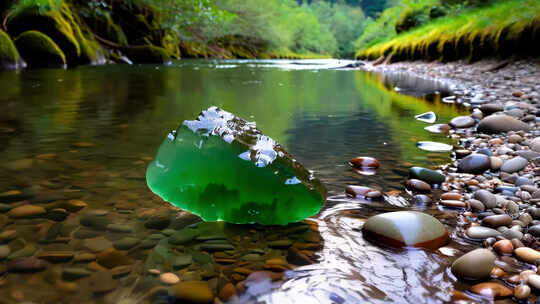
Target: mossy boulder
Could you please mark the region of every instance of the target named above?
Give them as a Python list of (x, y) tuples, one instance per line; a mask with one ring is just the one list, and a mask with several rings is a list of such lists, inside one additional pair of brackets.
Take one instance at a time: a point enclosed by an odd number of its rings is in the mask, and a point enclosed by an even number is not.
[(17, 69), (23, 67), (25, 65), (20, 56), (12, 40), (4, 31), (0, 30), (0, 70), (5, 69)]
[(9, 19), (8, 24), (9, 33), (16, 36), (28, 31), (38, 31), (44, 34), (54, 41), (56, 45), (60, 48), (65, 55), (66, 59), (69, 64), (77, 64), (81, 53), (81, 48), (75, 34), (72, 26), (69, 21), (65, 19), (60, 11), (54, 10), (48, 12), (44, 14), (40, 14), (39, 11), (33, 10), (26, 10), (16, 14), (16, 15)]
[(28, 31), (23, 33), (15, 40), (15, 44), (21, 55), (30, 67), (66, 67), (66, 56), (55, 42), (49, 36), (37, 31)]
[(166, 64), (171, 61), (171, 57), (169, 53), (163, 48), (150, 45), (151, 46), (146, 46), (130, 48), (126, 51), (127, 55), (133, 62), (137, 63), (162, 64)]
[(123, 30), (119, 25), (115, 24), (111, 16), (89, 15), (90, 16), (83, 17), (85, 21), (93, 32), (94, 32), (100, 37), (107, 40), (115, 43), (119, 45), (124, 46), (128, 45), (128, 41), (125, 34)]

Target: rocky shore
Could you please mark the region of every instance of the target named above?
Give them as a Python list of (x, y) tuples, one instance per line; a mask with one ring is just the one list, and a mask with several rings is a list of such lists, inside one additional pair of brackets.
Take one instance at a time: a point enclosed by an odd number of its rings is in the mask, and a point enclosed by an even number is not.
[(441, 166), (445, 179), (432, 193), (430, 184), (438, 184), (424, 174), (418, 174), (418, 169), (411, 169), (411, 178), (407, 183), (415, 201), (433, 200), (441, 209), (458, 211), (456, 232), (470, 244), (476, 244), (477, 248), (457, 258), (449, 268), (459, 283), (452, 295), (452, 300), (509, 299), (516, 301), (536, 301), (540, 290), (540, 187), (540, 88), (540, 63), (521, 59), (520, 61), (482, 61), (472, 64), (462, 62), (444, 63), (405, 62), (387, 65), (367, 64), (364, 69), (384, 73), (405, 73), (424, 78), (433, 78), (450, 85), (455, 94), (442, 99), (445, 103), (461, 103), (470, 107), (471, 115), (457, 117), (436, 128), (459, 141), (460, 147), (454, 150), (454, 162)]

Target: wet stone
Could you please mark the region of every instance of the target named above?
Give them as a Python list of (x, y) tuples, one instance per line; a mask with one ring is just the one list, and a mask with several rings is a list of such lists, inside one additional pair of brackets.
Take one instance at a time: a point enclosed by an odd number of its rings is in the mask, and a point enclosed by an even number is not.
[(162, 230), (166, 228), (170, 225), (170, 220), (168, 217), (164, 216), (155, 216), (157, 217), (152, 217), (147, 220), (144, 225), (146, 228), (151, 229)]
[(492, 228), (496, 228), (502, 226), (510, 226), (512, 223), (512, 219), (509, 215), (505, 214), (501, 214), (497, 215), (494, 215), (486, 217), (482, 220), (482, 225), (487, 226)]
[(32, 218), (40, 216), (45, 214), (47, 212), (46, 211), (43, 207), (34, 205), (23, 205), (19, 207), (17, 207), (12, 209), (7, 213), (9, 217), (16, 219), (28, 218)]
[(113, 232), (122, 233), (129, 233), (133, 231), (133, 229), (130, 225), (116, 224), (110, 224), (106, 227), (109, 231)]
[(193, 259), (191, 255), (187, 254), (182, 254), (184, 255), (179, 255), (171, 256), (170, 258), (170, 262), (174, 269), (179, 269), (184, 268), (192, 264), (193, 263)]
[(11, 251), (8, 245), (0, 245), (0, 260), (4, 259), (9, 256), (9, 255)]
[(66, 262), (72, 259), (74, 256), (73, 252), (69, 251), (45, 251), (47, 252), (40, 253), (37, 257), (48, 261), (54, 263)]
[(496, 237), (502, 234), (501, 233), (501, 232), (491, 228), (480, 226), (470, 226), (466, 231), (467, 236), (472, 239), (479, 239), (477, 240), (485, 239), (491, 237)]
[(431, 111), (429, 112), (423, 113), (415, 116), (415, 119), (423, 122), (430, 123), (435, 123), (437, 119), (437, 117), (435, 113)]
[(538, 260), (540, 259), (540, 252), (528, 247), (523, 247), (519, 248), (515, 248), (514, 253), (519, 260), (529, 263), (533, 264)]
[(485, 283), (480, 283), (472, 286), (470, 290), (474, 293), (481, 295), (485, 297), (493, 299), (500, 298), (509, 297), (513, 295), (513, 291), (507, 287), (499, 283), (491, 282), (487, 282)]
[(497, 204), (497, 200), (495, 195), (490, 192), (486, 190), (479, 190), (474, 193), (474, 199), (475, 199), (483, 203), (487, 209), (495, 208)]
[(491, 165), (490, 160), (488, 156), (483, 154), (474, 153), (465, 157), (459, 161), (458, 168), (459, 172), (467, 173), (478, 174), (482, 173), (487, 170), (490, 169)]
[(118, 282), (114, 279), (112, 273), (109, 271), (98, 271), (90, 276), (89, 284), (90, 286), (90, 291), (97, 294), (101, 294), (109, 292), (113, 290), (118, 286)]
[(155, 160), (148, 166), (146, 177), (149, 188), (164, 199), (178, 207), (199, 215), (206, 221), (222, 220), (235, 223), (285, 224), (299, 221), (318, 212), (325, 201), (326, 191), (322, 183), (300, 164), (276, 142), (256, 128), (255, 124), (246, 121), (216, 107), (211, 107), (200, 114), (196, 120), (184, 121), (176, 131), (169, 134), (160, 147)]
[(79, 279), (85, 277), (89, 276), (93, 273), (92, 272), (88, 270), (83, 268), (73, 267), (67, 267), (62, 269), (62, 279), (67, 281), (71, 281)]
[(128, 250), (132, 248), (137, 245), (140, 241), (139, 239), (131, 237), (125, 237), (118, 240), (113, 243), (114, 247), (115, 248), (119, 250)]
[(28, 258), (24, 258), (16, 259), (7, 263), (7, 268), (8, 272), (19, 272), (23, 273), (28, 272), (36, 272), (44, 270), (46, 267), (46, 262), (43, 261), (34, 257), (30, 257)]
[(195, 303), (212, 303), (214, 299), (214, 295), (207, 282), (203, 281), (187, 281), (176, 284), (173, 288), (173, 293), (177, 300), (178, 301), (183, 301)]
[(432, 152), (447, 152), (452, 151), (453, 147), (453, 146), (446, 144), (437, 142), (427, 141), (421, 141), (417, 143), (417, 147), (421, 149), (422, 150)]
[(106, 217), (102, 216), (92, 215), (82, 215), (80, 219), (80, 224), (83, 226), (99, 230), (106, 230), (107, 226), (108, 224), (109, 226), (109, 221)]
[(105, 238), (101, 236), (102, 237), (97, 237), (93, 238), (85, 239), (83, 244), (88, 250), (95, 253), (95, 252), (99, 252), (104, 250), (113, 246), (112, 242)]
[(379, 167), (379, 163), (377, 159), (370, 157), (356, 157), (351, 160), (350, 163), (353, 167), (358, 168), (371, 168), (375, 169)]
[(435, 134), (444, 133), (448, 133), (450, 129), (450, 126), (446, 124), (438, 124), (434, 125), (428, 126), (424, 128), (425, 130), (431, 133), (437, 133)]
[(492, 270), (495, 265), (495, 256), (490, 250), (484, 249), (476, 249), (469, 252), (459, 258), (455, 260), (451, 267), (451, 270), (453, 274), (460, 278), (469, 279), (480, 279), (489, 277)]
[(474, 119), (472, 117), (468, 116), (459, 116), (452, 119), (449, 124), (453, 127), (456, 128), (467, 128), (472, 127), (475, 123)]
[(528, 162), (525, 158), (518, 156), (504, 162), (500, 170), (507, 173), (512, 173), (517, 172), (521, 170), (527, 166)]
[(419, 167), (413, 167), (409, 169), (409, 177), (411, 178), (418, 179), (430, 184), (440, 184), (445, 181), (445, 176), (441, 173), (437, 171), (425, 168)]
[(481, 120), (477, 128), (478, 132), (487, 133), (487, 134), (508, 132), (509, 131), (521, 131), (519, 130), (528, 131), (531, 129), (527, 124), (507, 115), (490, 115)]
[(115, 267), (129, 265), (133, 262), (130, 259), (125, 253), (111, 248), (104, 251), (96, 255), (97, 261), (99, 264), (110, 269)]
[(408, 189), (415, 190), (421, 192), (430, 192), (431, 190), (431, 186), (427, 183), (423, 181), (416, 179), (409, 179), (406, 185)]
[(169, 243), (176, 245), (180, 245), (188, 243), (196, 238), (200, 234), (198, 230), (189, 228), (185, 228), (176, 232), (172, 235), (171, 235), (169, 239)]
[(370, 217), (365, 223), (362, 229), (364, 236), (373, 241), (385, 245), (393, 247), (400, 247), (407, 246), (433, 248), (435, 249), (445, 244), (448, 239), (448, 233), (443, 224), (433, 217), (424, 213), (409, 211), (399, 211), (381, 214)]

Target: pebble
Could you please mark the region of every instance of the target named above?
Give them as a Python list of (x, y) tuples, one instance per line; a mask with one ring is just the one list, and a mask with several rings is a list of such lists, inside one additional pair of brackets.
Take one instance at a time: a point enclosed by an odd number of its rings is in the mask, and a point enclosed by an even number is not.
[(515, 248), (514, 253), (519, 260), (529, 263), (533, 264), (538, 260), (540, 259), (540, 252), (528, 247), (523, 247), (519, 248)]
[(28, 218), (32, 218), (37, 217), (46, 213), (46, 211), (44, 207), (34, 205), (26, 204), (28, 205), (23, 205), (12, 209), (7, 213), (9, 217), (17, 219)]
[(430, 192), (431, 190), (431, 186), (427, 183), (423, 181), (416, 179), (409, 179), (407, 182), (407, 188), (418, 191), (423, 192)]
[(451, 267), (451, 270), (453, 274), (460, 278), (471, 279), (480, 279), (489, 277), (492, 270), (495, 265), (495, 256), (490, 250), (486, 249), (476, 249), (469, 252), (459, 258), (455, 260)]
[(162, 283), (169, 285), (174, 285), (180, 282), (180, 280), (178, 276), (176, 274), (168, 272), (169, 273), (164, 273), (160, 274), (159, 278)]
[(492, 228), (496, 228), (502, 226), (510, 226), (512, 223), (512, 219), (509, 215), (505, 214), (497, 214), (499, 215), (494, 215), (486, 217), (482, 220), (482, 225), (484, 225)]
[(90, 276), (89, 283), (89, 288), (92, 292), (97, 294), (101, 294), (109, 292), (113, 290), (118, 286), (118, 282), (114, 279), (112, 273), (109, 271), (99, 271), (94, 273)]
[(466, 203), (462, 201), (454, 200), (441, 200), (440, 204), (446, 207), (455, 208), (464, 208), (466, 207)]
[(498, 170), (502, 167), (503, 163), (503, 160), (500, 158), (495, 156), (491, 156), (489, 157), (491, 170), (497, 171)]
[(189, 228), (185, 228), (176, 232), (172, 235), (170, 236), (169, 241), (171, 244), (178, 245), (186, 244), (196, 238), (200, 234), (198, 230)]
[(518, 131), (522, 130), (525, 131), (529, 131), (530, 127), (525, 123), (514, 118), (510, 116), (502, 114), (498, 114), (496, 115), (491, 115), (486, 117), (480, 121), (477, 127), (478, 132), (490, 134), (496, 133), (500, 133), (512, 131)]
[(370, 157), (356, 157), (351, 160), (350, 163), (353, 167), (360, 168), (373, 168), (375, 169), (379, 167), (379, 162), (377, 159)]
[(89, 276), (93, 273), (92, 272), (83, 268), (73, 267), (67, 267), (62, 269), (62, 279), (67, 281), (71, 281), (79, 279), (85, 277)]
[(40, 253), (37, 257), (44, 260), (55, 263), (66, 262), (70, 260), (74, 257), (74, 255), (72, 251), (45, 251), (47, 252)]
[(528, 276), (527, 280), (528, 284), (538, 290), (540, 290), (540, 275), (534, 274), (532, 274)]
[(480, 174), (487, 170), (491, 168), (490, 158), (486, 155), (477, 153), (473, 153), (465, 157), (459, 161), (458, 166), (458, 170), (459, 172), (476, 174)]
[(493, 246), (493, 248), (497, 253), (507, 255), (511, 255), (513, 252), (514, 248), (512, 242), (509, 240), (499, 240), (501, 241), (497, 241)]
[(118, 240), (113, 243), (114, 247), (115, 248), (119, 250), (128, 250), (132, 248), (137, 245), (140, 241), (139, 239), (132, 237), (125, 237)]
[(409, 169), (409, 177), (413, 179), (418, 179), (430, 184), (440, 184), (444, 182), (445, 181), (445, 177), (441, 172), (421, 167), (413, 167)]
[(472, 117), (468, 116), (459, 116), (452, 119), (449, 124), (453, 127), (456, 128), (467, 128), (472, 127), (475, 123), (474, 119)]
[(207, 282), (203, 281), (184, 281), (177, 284), (173, 287), (173, 293), (177, 300), (189, 302), (200, 303), (211, 303), (214, 299), (214, 295)]
[(474, 193), (473, 198), (483, 203), (487, 209), (495, 208), (497, 204), (497, 200), (495, 195), (490, 192), (486, 190), (479, 190)]
[(468, 203), (471, 207), (473, 211), (482, 212), (485, 210), (485, 207), (483, 203), (478, 200), (474, 199), (471, 199), (467, 201)]
[(230, 283), (226, 283), (228, 284), (225, 284), (219, 293), (218, 297), (222, 300), (226, 302), (230, 300), (231, 298), (237, 294), (237, 293), (236, 289), (234, 285)]
[(97, 261), (99, 264), (110, 269), (119, 266), (129, 265), (132, 263), (129, 257), (123, 252), (110, 248), (96, 255)]
[(430, 123), (435, 123), (437, 119), (437, 118), (436, 114), (432, 111), (424, 113), (416, 115), (415, 114), (415, 119), (416, 119), (423, 122)]
[(504, 162), (500, 170), (507, 173), (512, 173), (517, 172), (521, 170), (526, 167), (528, 163), (527, 159), (526, 159), (522, 157), (518, 156)]
[(21, 258), (13, 260), (7, 263), (7, 270), (10, 272), (35, 272), (44, 270), (46, 268), (46, 264), (44, 261), (34, 257), (29, 257), (25, 258)]
[(529, 286), (525, 285), (519, 285), (515, 287), (514, 292), (514, 297), (519, 300), (523, 300), (528, 298), (531, 293), (531, 289)]
[(347, 185), (345, 190), (346, 194), (347, 194), (353, 197), (364, 197), (366, 196), (368, 192), (373, 191), (373, 189), (368, 187), (363, 186), (349, 185)]
[(507, 287), (499, 283), (493, 282), (484, 282), (486, 283), (481, 283), (474, 285), (470, 288), (471, 292), (481, 295), (485, 297), (492, 298), (492, 299), (499, 298), (509, 297), (513, 295), (513, 291)]
[(11, 252), (10, 247), (7, 245), (0, 245), (0, 260), (4, 259), (9, 256), (9, 255)]
[(413, 211), (400, 211), (396, 212), (390, 212), (376, 215), (369, 218), (365, 223), (362, 229), (364, 236), (372, 241), (393, 247), (401, 247), (405, 246), (422, 247), (436, 249), (445, 244), (448, 239), (448, 233), (444, 225), (437, 219), (427, 214)]

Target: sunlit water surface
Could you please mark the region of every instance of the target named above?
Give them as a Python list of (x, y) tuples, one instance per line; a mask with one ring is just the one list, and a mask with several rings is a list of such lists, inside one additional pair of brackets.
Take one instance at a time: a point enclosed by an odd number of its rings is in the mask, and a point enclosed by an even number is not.
[[(312, 219), (318, 223), (324, 243), (318, 263), (289, 272), (287, 281), (279, 287), (261, 286), (247, 290), (252, 297), (270, 303), (346, 303), (377, 302), (418, 303), (448, 301), (456, 282), (447, 269), (453, 255), (462, 245), (454, 243), (439, 252), (419, 250), (396, 250), (378, 247), (363, 239), (360, 229), (367, 216), (399, 208), (426, 210), (443, 221), (455, 235), (454, 229), (456, 213), (442, 211), (433, 206), (412, 206), (404, 199), (374, 202), (349, 199), (344, 194), (344, 187), (350, 184), (374, 187), (383, 191), (402, 190), (408, 168), (413, 165), (433, 167), (450, 161), (450, 153), (424, 152), (416, 147), (417, 141), (433, 141), (456, 145), (444, 135), (432, 134), (423, 129), (429, 124), (415, 120), (415, 115), (430, 111), (438, 113), (437, 123), (443, 123), (466, 110), (457, 106), (443, 103), (436, 97), (421, 99), (400, 95), (381, 76), (357, 70), (336, 69), (350, 63), (345, 61), (196, 61), (182, 60), (167, 66), (148, 65), (83, 67), (66, 70), (29, 70), (18, 73), (0, 72), (0, 103), (3, 109), (0, 115), (0, 163), (12, 169), (0, 175), (0, 192), (26, 185), (75, 174), (78, 178), (71, 187), (84, 189), (88, 203), (110, 200), (119, 189), (134, 194), (129, 197), (151, 197), (144, 181), (144, 169), (149, 157), (153, 156), (166, 134), (187, 119), (193, 119), (201, 110), (215, 105), (256, 123), (262, 131), (278, 141), (301, 162), (324, 182), (329, 192), (329, 199), (322, 211)], [(381, 164), (375, 175), (365, 176), (351, 171), (347, 161), (356, 156), (369, 156), (377, 158)], [(47, 153), (56, 153), (60, 159), (57, 166), (35, 160), (21, 172), (9, 165)], [(87, 142), (96, 145), (87, 153), (82, 152), (73, 143)], [(91, 171), (106, 172), (111, 180), (96, 180)], [(426, 87), (408, 93), (432, 92), (440, 88)], [(113, 178), (124, 178), (127, 185), (118, 185)]]

